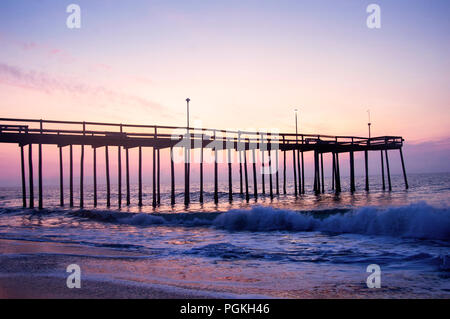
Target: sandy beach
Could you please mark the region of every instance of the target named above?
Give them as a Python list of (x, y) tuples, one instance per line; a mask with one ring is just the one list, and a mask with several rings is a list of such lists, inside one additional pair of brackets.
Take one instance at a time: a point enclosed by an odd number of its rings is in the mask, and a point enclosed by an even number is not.
[[(0, 298), (43, 298), (84, 299), (103, 298), (166, 299), (179, 298), (184, 299), (207, 298), (402, 298), (407, 296), (417, 298), (428, 298), (430, 293), (413, 286), (409, 289), (400, 289), (393, 286), (380, 289), (367, 289), (363, 283), (363, 277), (360, 282), (324, 281), (319, 284), (297, 279), (297, 284), (287, 287), (287, 284), (278, 285), (279, 280), (293, 281), (297, 278), (308, 278), (308, 273), (281, 273), (278, 279), (270, 278), (259, 272), (253, 270), (250, 275), (241, 269), (216, 263), (207, 268), (203, 266), (199, 268), (195, 261), (191, 264), (173, 258), (167, 259), (152, 258), (138, 253), (107, 248), (89, 247), (84, 245), (0, 239)], [(81, 266), (81, 288), (68, 288), (66, 284), (67, 276), (66, 267), (74, 263)], [(449, 294), (434, 294), (434, 297), (447, 298)]]
[(82, 275), (82, 285), (80, 289), (73, 288), (69, 289), (66, 284), (67, 275), (66, 266), (70, 264), (74, 258), (86, 260), (88, 255), (95, 259), (99, 254), (106, 255), (114, 255), (118, 257), (138, 256), (138, 254), (125, 253), (115, 250), (84, 247), (68, 244), (41, 243), (28, 241), (6, 240), (1, 239), (0, 244), (0, 298), (37, 298), (44, 299), (49, 298), (78, 299), (107, 298), (157, 299), (188, 298), (211, 298), (212, 296), (206, 293), (196, 292), (174, 287), (159, 287), (143, 283), (117, 279), (113, 283), (107, 275)]

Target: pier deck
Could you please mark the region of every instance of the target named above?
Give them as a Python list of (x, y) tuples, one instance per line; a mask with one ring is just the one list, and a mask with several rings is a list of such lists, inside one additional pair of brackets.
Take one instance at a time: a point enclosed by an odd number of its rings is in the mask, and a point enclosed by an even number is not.
[[(189, 181), (190, 177), (190, 149), (200, 149), (202, 154), (204, 149), (213, 149), (215, 156), (215, 192), (217, 196), (217, 151), (227, 151), (230, 160), (232, 150), (239, 153), (239, 165), (241, 194), (245, 193), (247, 200), (249, 199), (247, 164), (247, 153), (252, 154), (254, 196), (258, 197), (257, 177), (255, 165), (255, 149), (267, 155), (268, 162), (262, 162), (269, 166), (269, 172), (262, 172), (262, 193), (265, 194), (265, 176), (270, 178), (270, 197), (280, 194), (279, 175), (279, 153), (283, 153), (283, 191), (286, 195), (286, 152), (292, 152), (294, 178), (296, 195), (305, 193), (304, 184), (304, 152), (314, 152), (314, 193), (324, 193), (323, 153), (331, 153), (333, 157), (332, 189), (341, 193), (339, 165), (339, 153), (350, 153), (351, 192), (355, 191), (354, 170), (354, 152), (365, 152), (366, 190), (369, 191), (368, 168), (368, 151), (379, 151), (381, 155), (383, 185), (385, 189), (384, 170), (384, 158), (385, 156), (389, 190), (391, 190), (388, 150), (400, 150), (403, 171), (406, 189), (408, 185), (402, 151), (404, 138), (397, 136), (364, 137), (350, 136), (336, 136), (312, 134), (300, 134), (257, 131), (240, 131), (200, 128), (151, 125), (139, 125), (111, 123), (26, 119), (0, 118), (0, 143), (17, 143), (21, 151), (23, 203), (26, 207), (26, 190), (24, 160), (24, 147), (28, 145), (29, 155), (29, 206), (34, 208), (32, 148), (33, 144), (38, 145), (39, 159), (38, 171), (39, 179), (39, 208), (43, 208), (42, 195), (42, 145), (56, 145), (60, 152), (60, 171), (61, 205), (64, 205), (63, 186), (62, 149), (68, 146), (70, 150), (70, 206), (73, 206), (73, 146), (81, 146), (80, 175), (80, 207), (83, 207), (84, 161), (84, 146), (91, 146), (94, 150), (94, 164), (96, 165), (96, 148), (105, 147), (108, 207), (110, 203), (109, 156), (108, 147), (118, 147), (119, 179), (119, 207), (122, 203), (121, 148), (126, 150), (126, 171), (127, 205), (130, 205), (129, 182), (129, 170), (128, 149), (139, 148), (139, 205), (142, 205), (142, 147), (153, 148), (153, 206), (159, 205), (160, 199), (159, 188), (160, 172), (160, 149), (169, 149), (173, 155), (173, 148), (180, 147), (185, 151), (185, 205), (190, 203)], [(200, 167), (201, 190), (200, 201), (203, 201), (203, 156), (201, 155)], [(174, 177), (173, 158), (171, 155), (172, 203), (174, 203)], [(229, 199), (232, 200), (231, 183), (232, 164), (229, 160)], [(94, 203), (96, 207), (96, 168), (94, 165)], [(276, 176), (276, 191), (273, 190), (272, 174)], [(245, 188), (243, 184), (243, 164), (245, 173)]]

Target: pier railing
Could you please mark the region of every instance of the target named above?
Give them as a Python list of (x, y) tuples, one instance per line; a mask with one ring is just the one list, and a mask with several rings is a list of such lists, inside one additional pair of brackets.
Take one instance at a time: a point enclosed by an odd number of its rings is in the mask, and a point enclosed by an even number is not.
[(43, 208), (43, 173), (42, 168), (43, 156), (42, 145), (49, 144), (57, 145), (59, 149), (61, 206), (64, 206), (63, 167), (63, 148), (68, 147), (70, 160), (70, 206), (74, 207), (73, 176), (73, 145), (80, 145), (80, 207), (84, 206), (84, 166), (85, 146), (93, 146), (94, 206), (97, 206), (97, 180), (96, 169), (97, 149), (104, 147), (107, 191), (107, 206), (110, 207), (109, 147), (117, 147), (118, 163), (118, 204), (121, 208), (122, 198), (122, 151), (125, 150), (126, 176), (126, 203), (130, 205), (129, 149), (138, 147), (138, 176), (139, 186), (138, 205), (142, 206), (143, 201), (142, 174), (142, 148), (148, 147), (152, 149), (153, 180), (152, 203), (154, 207), (160, 204), (160, 149), (170, 148), (171, 204), (175, 204), (175, 182), (173, 149), (179, 147), (184, 149), (184, 180), (185, 186), (184, 201), (186, 205), (190, 203), (190, 168), (191, 162), (190, 149), (197, 148), (200, 152), (200, 202), (203, 203), (203, 148), (214, 149), (214, 202), (218, 203), (218, 151), (226, 150), (228, 158), (229, 201), (233, 200), (232, 183), (232, 169), (231, 152), (236, 151), (239, 159), (240, 193), (249, 201), (248, 164), (252, 165), (254, 198), (258, 197), (257, 175), (255, 153), (259, 151), (261, 158), (261, 194), (265, 195), (267, 177), (269, 181), (269, 189), (270, 199), (281, 194), (279, 179), (279, 157), (281, 151), (283, 166), (283, 179), (282, 184), (283, 194), (287, 193), (286, 179), (287, 161), (287, 153), (292, 151), (292, 166), (295, 196), (305, 193), (305, 172), (304, 153), (312, 151), (314, 155), (314, 193), (319, 194), (325, 192), (324, 179), (324, 154), (332, 154), (332, 189), (337, 193), (341, 193), (339, 154), (348, 152), (350, 161), (350, 191), (355, 192), (355, 177), (354, 152), (364, 151), (365, 165), (366, 191), (369, 191), (368, 156), (369, 151), (380, 151), (383, 188), (385, 190), (384, 167), (385, 160), (389, 191), (391, 184), (388, 150), (398, 149), (400, 153), (406, 189), (408, 186), (402, 150), (404, 138), (397, 136), (366, 137), (284, 133), (273, 131), (262, 131), (228, 130), (204, 128), (112, 123), (6, 118), (0, 118), (0, 143), (17, 143), (20, 147), (23, 206), (26, 207), (26, 193), (24, 147), (28, 149), (29, 207), (34, 207), (33, 154), (33, 144), (38, 146), (38, 166), (39, 208)]
[(331, 145), (363, 147), (372, 147), (388, 145), (392, 148), (403, 147), (403, 138), (399, 136), (362, 137), (354, 136), (338, 136), (318, 134), (303, 134), (261, 131), (229, 130), (204, 128), (133, 124), (90, 122), (10, 118), (0, 118), (0, 122), (15, 123), (13, 124), (0, 124), (0, 133), (39, 134), (70, 135), (104, 137), (157, 139), (178, 140), (188, 137), (193, 141), (198, 140), (209, 141), (213, 140), (219, 142), (214, 145), (221, 145), (220, 142), (232, 144), (243, 143), (256, 145), (267, 144), (281, 148), (283, 144), (288, 147), (319, 145)]

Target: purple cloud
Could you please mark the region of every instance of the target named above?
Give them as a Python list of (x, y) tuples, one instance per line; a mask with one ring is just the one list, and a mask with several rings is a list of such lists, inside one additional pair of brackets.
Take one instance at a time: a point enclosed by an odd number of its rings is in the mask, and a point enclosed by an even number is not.
[(19, 67), (6, 64), (0, 62), (0, 83), (17, 87), (36, 90), (50, 94), (56, 91), (72, 94), (89, 95), (106, 99), (108, 102), (112, 102), (123, 105), (134, 105), (148, 110), (150, 109), (154, 111), (163, 112), (162, 106), (154, 102), (148, 100), (144, 98), (115, 91), (101, 86), (93, 86), (70, 79), (52, 76), (44, 72), (39, 72), (31, 70), (25, 70)]
[(406, 143), (404, 148), (405, 158), (407, 164), (408, 172), (450, 172), (450, 136), (441, 140), (429, 141), (414, 144)]

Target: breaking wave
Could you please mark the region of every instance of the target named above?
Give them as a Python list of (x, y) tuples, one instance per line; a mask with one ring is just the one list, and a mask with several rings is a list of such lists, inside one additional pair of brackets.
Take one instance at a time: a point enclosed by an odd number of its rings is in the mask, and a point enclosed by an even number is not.
[(450, 240), (450, 208), (436, 208), (423, 203), (418, 203), (406, 206), (384, 208), (366, 207), (351, 211), (347, 213), (330, 215), (324, 218), (319, 218), (312, 214), (303, 214), (292, 211), (281, 211), (263, 207), (256, 207), (249, 211), (231, 211), (216, 218), (212, 224), (216, 227), (231, 230), (270, 231), (277, 230), (300, 231), (322, 231), (334, 233), (350, 233), (370, 235), (383, 235), (401, 237), (423, 238), (430, 239)]
[(255, 232), (272, 231), (318, 231), (339, 234), (345, 233), (431, 239), (450, 241), (450, 209), (433, 207), (423, 202), (404, 206), (382, 208), (376, 207), (366, 207), (353, 210), (341, 210), (325, 213), (321, 211), (309, 212), (302, 212), (287, 210), (281, 210), (268, 207), (256, 206), (248, 210), (233, 210), (223, 213), (188, 213), (166, 214), (149, 214), (143, 213), (137, 214), (88, 211), (77, 213), (81, 216), (99, 220), (139, 226), (163, 225), (168, 226), (183, 226), (187, 227), (204, 226), (231, 231), (251, 231)]
[(366, 207), (355, 209), (337, 209), (325, 211), (304, 211), (282, 210), (269, 207), (256, 206), (250, 209), (236, 209), (221, 213), (174, 213), (170, 214), (138, 213), (130, 213), (96, 210), (57, 211), (43, 213), (20, 209), (1, 209), (0, 214), (37, 214), (41, 215), (54, 214), (68, 214), (78, 218), (84, 218), (101, 222), (124, 224), (138, 226), (158, 226), (209, 227), (231, 231), (250, 231), (254, 232), (275, 231), (317, 231), (338, 234), (344, 233), (443, 240), (450, 241), (450, 207), (434, 207), (422, 201), (411, 205), (392, 207)]

